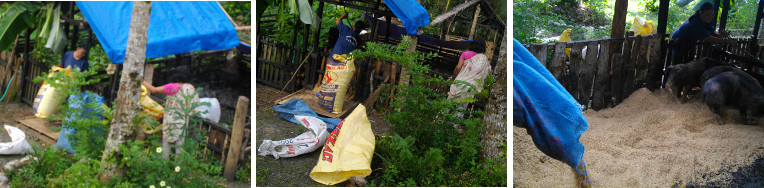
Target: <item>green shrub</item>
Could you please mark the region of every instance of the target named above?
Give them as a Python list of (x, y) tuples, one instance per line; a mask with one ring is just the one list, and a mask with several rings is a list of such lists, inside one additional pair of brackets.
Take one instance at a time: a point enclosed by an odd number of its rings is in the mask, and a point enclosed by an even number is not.
[[(480, 135), (482, 128), (482, 112), (469, 110), (461, 111), (456, 107), (460, 104), (477, 101), (473, 99), (449, 100), (446, 92), (438, 92), (433, 88), (446, 87), (454, 83), (467, 84), (470, 88), (480, 87), (487, 88), (488, 83), (494, 82), (492, 78), (480, 82), (478, 87), (462, 81), (451, 81), (438, 76), (429, 76), (429, 66), (422, 64), (421, 60), (435, 56), (431, 54), (422, 54), (418, 52), (409, 52), (405, 50), (408, 45), (412, 44), (409, 38), (405, 38), (398, 46), (374, 43), (367, 43), (365, 51), (357, 50), (353, 52), (353, 58), (362, 58), (385, 59), (397, 62), (408, 71), (410, 81), (409, 85), (398, 85), (390, 87), (395, 89), (396, 94), (391, 96), (385, 92), (381, 97), (393, 100), (390, 104), (392, 110), (384, 112), (385, 118), (389, 121), (391, 133), (377, 141), (375, 149), (375, 156), (372, 162), (374, 170), (370, 178), (370, 185), (375, 186), (463, 186), (486, 185), (493, 186), (506, 185), (506, 174), (501, 175), (505, 178), (500, 180), (493, 178), (488, 182), (467, 181), (476, 177), (468, 176), (451, 176), (456, 174), (473, 173), (481, 169), (476, 167), (483, 164), (479, 161), (478, 150), (481, 146)], [(468, 115), (462, 118), (453, 116), (457, 111)], [(462, 127), (463, 132), (459, 134), (454, 128), (454, 124)]]
[(68, 157), (65, 151), (57, 149), (59, 148), (51, 146), (44, 148), (40, 148), (34, 147), (34, 151), (31, 156), (37, 157), (39, 160), (30, 160), (30, 164), (15, 171), (9, 172), (10, 187), (44, 187), (48, 184), (48, 180), (54, 178), (58, 177), (77, 160)]

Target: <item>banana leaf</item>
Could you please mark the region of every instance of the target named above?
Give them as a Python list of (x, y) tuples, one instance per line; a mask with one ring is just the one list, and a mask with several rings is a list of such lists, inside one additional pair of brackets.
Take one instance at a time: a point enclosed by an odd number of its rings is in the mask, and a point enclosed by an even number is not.
[(35, 21), (36, 17), (31, 13), (37, 10), (32, 2), (16, 2), (7, 10), (3, 14), (0, 18), (0, 50), (4, 50), (8, 49), (18, 35), (26, 29), (33, 25)]
[(300, 19), (303, 23), (307, 24), (311, 24), (314, 28), (314, 29), (318, 29), (318, 25), (319, 21), (318, 17), (310, 5), (307, 0), (297, 0), (299, 12)]
[[(54, 9), (54, 3), (50, 3), (46, 5), (46, 11), (47, 9), (45, 16), (45, 21), (40, 24), (42, 24), (41, 31), (49, 31), (50, 29), (51, 21), (52, 23), (51, 18), (53, 17)], [(43, 40), (47, 39), (49, 35), (49, 32), (39, 32), (39, 37), (42, 37)], [(58, 8), (58, 6), (55, 6), (55, 8)]]
[(298, 14), (299, 12), (298, 13), (298, 8), (296, 2), (296, 0), (286, 0), (289, 6), (290, 12), (290, 14)]
[(54, 28), (52, 29), (59, 29), (55, 32), (51, 32), (51, 36), (49, 37), (45, 47), (49, 48), (53, 51), (52, 52), (57, 54), (62, 52), (67, 43), (66, 35), (65, 34), (63, 28), (55, 26), (56, 25), (54, 22)]
[(53, 16), (53, 20), (52, 22), (50, 32), (49, 30), (50, 35), (45, 46), (45, 47), (49, 48), (55, 53), (60, 53), (63, 49), (64, 46), (65, 48), (66, 40), (66, 35), (65, 35), (63, 30), (60, 26), (60, 20), (59, 22), (60, 15), (60, 11), (58, 11), (59, 6), (56, 6), (56, 11), (54, 11)]

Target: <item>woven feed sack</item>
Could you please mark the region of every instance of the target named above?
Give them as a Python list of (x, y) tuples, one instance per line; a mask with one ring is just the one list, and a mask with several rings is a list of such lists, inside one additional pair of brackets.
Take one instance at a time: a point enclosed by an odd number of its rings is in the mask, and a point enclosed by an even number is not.
[[(164, 110), (163, 106), (158, 103), (150, 98), (149, 94), (145, 86), (141, 85), (141, 92), (139, 101), (139, 105), (142, 110), (140, 113), (146, 115), (155, 119), (159, 119), (163, 116)], [(140, 125), (146, 134), (153, 134), (157, 132), (162, 129), (162, 123), (153, 128), (149, 125), (148, 121), (144, 121), (140, 123)]]
[(357, 108), (333, 130), (327, 139), (317, 163), (309, 175), (313, 180), (326, 185), (333, 185), (347, 180), (352, 176), (368, 176), (372, 171), (370, 166), (375, 148), (375, 140), (370, 123), (366, 114), (366, 108), (359, 104)]
[(328, 111), (336, 114), (341, 113), (348, 87), (355, 71), (354, 60), (348, 58), (345, 54), (341, 55), (335, 54), (332, 60), (327, 63), (325, 74), (322, 80), (322, 84), (320, 90), (316, 95), (321, 106)]
[[(33, 111), (36, 117), (41, 118), (46, 118), (53, 114), (57, 112), (57, 106), (64, 102), (64, 97), (57, 97), (58, 91), (47, 83), (43, 83), (34, 99), (33, 104)], [(51, 67), (52, 72), (47, 76), (49, 77), (53, 76), (55, 72), (59, 72), (63, 71), (69, 75), (71, 68), (66, 68), (66, 69), (56, 66)]]

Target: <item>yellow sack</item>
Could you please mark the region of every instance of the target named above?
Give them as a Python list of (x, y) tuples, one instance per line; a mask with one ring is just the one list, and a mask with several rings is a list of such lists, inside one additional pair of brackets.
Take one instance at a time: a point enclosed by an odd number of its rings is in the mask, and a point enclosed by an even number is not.
[[(559, 39), (558, 42), (571, 42), (570, 35), (571, 29), (567, 29), (562, 33), (561, 34)], [(564, 50), (567, 55), (570, 56), (570, 53), (571, 49), (569, 48), (565, 48)]]
[[(57, 89), (49, 86), (51, 85), (43, 82), (33, 102), (33, 111), (36, 117), (41, 118), (46, 118), (51, 115), (56, 113), (58, 109), (57, 106), (61, 105), (65, 101), (65, 97), (57, 97), (58, 93)], [(48, 77), (53, 76), (55, 72), (59, 72), (64, 71), (64, 74), (71, 75), (71, 68), (66, 68), (66, 69), (56, 66), (51, 67), (52, 72), (49, 73)]]
[(640, 17), (635, 17), (632, 23), (632, 28), (631, 26), (630, 31), (632, 31), (637, 35), (645, 35), (654, 34), (656, 33), (656, 29), (653, 23), (648, 21), (648, 22), (643, 21)]
[(353, 59), (347, 59), (346, 54), (340, 55), (335, 54), (333, 57), (334, 61), (329, 61), (326, 66), (326, 70), (322, 80), (322, 84), (320, 90), (316, 95), (319, 103), (323, 108), (330, 112), (337, 114), (341, 113), (344, 104), (346, 93), (355, 70), (354, 61)]
[[(163, 115), (163, 110), (164, 110), (163, 106), (158, 103), (149, 97), (148, 92), (145, 86), (141, 85), (141, 92), (139, 104), (142, 109), (141, 113), (142, 113), (156, 119), (160, 119)], [(152, 134), (162, 129), (162, 125), (161, 124), (151, 130), (150, 126), (145, 122), (140, 124), (146, 134)]]
[(375, 140), (370, 123), (366, 114), (366, 108), (359, 104), (352, 113), (339, 124), (328, 137), (319, 157), (318, 162), (309, 175), (313, 180), (326, 185), (333, 185), (347, 180), (352, 176), (369, 176), (372, 170), (370, 166), (375, 148)]

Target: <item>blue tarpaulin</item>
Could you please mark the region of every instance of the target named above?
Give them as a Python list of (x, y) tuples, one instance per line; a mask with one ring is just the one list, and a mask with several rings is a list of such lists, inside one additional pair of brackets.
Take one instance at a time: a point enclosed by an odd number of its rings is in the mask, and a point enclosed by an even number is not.
[[(239, 40), (234, 27), (216, 1), (153, 1), (151, 7), (151, 12), (148, 31), (146, 51), (146, 58), (154, 58), (199, 50), (220, 50), (233, 48), (239, 45)], [(112, 63), (122, 64), (124, 60), (132, 12), (133, 2), (127, 1), (76, 1), (77, 5), (85, 17)]]
[(69, 108), (72, 109), (80, 109), (85, 108), (82, 114), (77, 114), (71, 115), (66, 117), (62, 124), (58, 139), (55, 145), (60, 148), (67, 151), (69, 153), (75, 153), (72, 144), (69, 139), (69, 135), (75, 134), (76, 135), (78, 131), (88, 131), (87, 135), (88, 134), (92, 134), (99, 135), (93, 137), (103, 136), (105, 137), (103, 130), (98, 129), (86, 130), (78, 130), (74, 128), (71, 124), (79, 120), (88, 119), (92, 118), (95, 115), (99, 119), (103, 118), (96, 110), (90, 107), (86, 107), (86, 104), (92, 103), (96, 106), (101, 106), (104, 102), (104, 98), (94, 93), (89, 91), (85, 91), (85, 93), (77, 95), (70, 95), (68, 100)]
[(417, 27), (423, 27), (430, 24), (429, 14), (425, 8), (419, 3), (415, 0), (386, 0), (385, 3), (388, 7), (393, 12), (395, 16), (399, 18), (405, 27), (408, 34), (411, 35), (417, 36)]
[(536, 58), (516, 40), (513, 42), (513, 119), (514, 125), (524, 127), (531, 136), (536, 147), (548, 156), (566, 163), (573, 168), (582, 173), (579, 169), (585, 169), (583, 157), (585, 148), (579, 139), (589, 126), (580, 109), (580, 105), (574, 99)]

